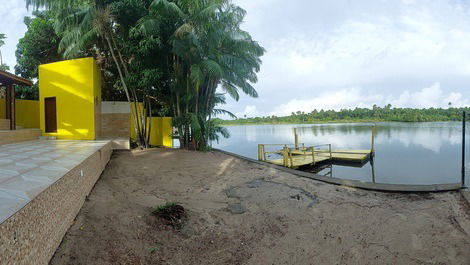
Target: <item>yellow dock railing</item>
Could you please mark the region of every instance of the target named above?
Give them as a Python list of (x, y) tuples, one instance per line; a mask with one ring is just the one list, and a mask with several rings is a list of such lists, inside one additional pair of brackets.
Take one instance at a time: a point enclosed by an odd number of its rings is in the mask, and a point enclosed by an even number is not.
[[(258, 160), (268, 162), (274, 164), (292, 168), (297, 168), (309, 165), (315, 165), (316, 163), (330, 161), (330, 162), (335, 161), (356, 162), (361, 163), (374, 156), (375, 150), (374, 144), (375, 144), (376, 127), (372, 126), (371, 149), (365, 150), (332, 150), (331, 144), (327, 144), (307, 146), (303, 143), (298, 142), (299, 138), (297, 134), (297, 128), (293, 128), (294, 134), (294, 144), (258, 144)], [(268, 159), (268, 156), (273, 154), (281, 156), (281, 158)]]
[[(327, 154), (326, 157), (330, 160), (332, 159), (332, 149), (331, 144), (325, 144), (319, 145), (307, 146), (306, 147), (304, 143), (292, 145), (293, 144), (258, 144), (258, 160), (263, 161), (270, 162), (267, 158), (268, 155), (273, 154), (282, 155), (282, 165), (286, 167), (291, 167), (291, 168), (309, 164), (311, 165), (315, 165), (317, 161), (316, 156), (325, 158), (325, 155), (321, 154)], [(273, 151), (267, 151), (266, 148), (268, 147), (273, 148)], [(302, 161), (298, 161), (296, 158), (302, 158)], [(311, 161), (306, 158), (311, 156)], [(277, 149), (282, 146), (281, 150)], [(289, 147), (293, 145), (293, 148)], [(327, 147), (326, 149), (321, 147)]]

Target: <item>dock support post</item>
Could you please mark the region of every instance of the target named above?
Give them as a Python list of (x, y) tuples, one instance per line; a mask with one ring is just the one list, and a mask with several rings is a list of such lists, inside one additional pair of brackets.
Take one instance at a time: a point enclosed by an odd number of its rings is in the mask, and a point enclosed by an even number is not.
[(294, 132), (295, 142), (294, 146), (295, 144), (295, 149), (298, 150), (298, 141), (297, 128), (294, 128)]
[(315, 157), (314, 150), (314, 146), (312, 146), (312, 163), (314, 167), (315, 165)]
[(330, 143), (329, 145), (329, 149), (330, 157), (330, 161), (332, 161), (332, 148)]
[(292, 154), (291, 151), (290, 153), (288, 149), (288, 153), (290, 164), (291, 169), (293, 167), (294, 167), (293, 161), (292, 158)]
[(288, 155), (287, 146), (285, 145), (283, 149), (283, 165), (286, 167), (288, 167)]
[(376, 132), (376, 128), (375, 124), (372, 128), (372, 132), (371, 147), (371, 154), (373, 155), (375, 152), (374, 146), (375, 144), (375, 136)]
[(465, 187), (465, 151), (466, 125), (466, 113), (464, 110), (462, 120), (462, 156), (461, 175), (461, 181), (462, 187)]
[(263, 155), (264, 151), (263, 153), (262, 148), (263, 147), (262, 144), (258, 144), (258, 160), (261, 161), (263, 160)]

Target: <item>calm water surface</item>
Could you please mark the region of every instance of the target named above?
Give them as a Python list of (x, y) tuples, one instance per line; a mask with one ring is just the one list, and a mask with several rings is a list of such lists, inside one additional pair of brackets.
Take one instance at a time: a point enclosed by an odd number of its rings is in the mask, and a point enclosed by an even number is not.
[[(364, 165), (356, 167), (340, 165), (328, 165), (317, 174), (328, 175), (339, 178), (359, 180), (369, 182), (403, 184), (425, 184), (456, 183), (461, 181), (461, 153), (462, 127), (460, 122), (404, 123), (390, 123), (377, 123), (377, 132), (375, 140), (375, 147), (376, 153), (373, 163), (369, 162)], [(228, 139), (221, 139), (218, 144), (214, 143), (214, 147), (252, 158), (257, 159), (257, 144), (285, 144), (294, 142), (293, 128), (297, 128), (299, 142), (307, 145), (332, 144), (333, 149), (371, 149), (371, 124), (360, 123), (352, 124), (291, 125), (264, 125), (226, 126), (232, 136)], [(467, 185), (469, 179), (467, 172)]]

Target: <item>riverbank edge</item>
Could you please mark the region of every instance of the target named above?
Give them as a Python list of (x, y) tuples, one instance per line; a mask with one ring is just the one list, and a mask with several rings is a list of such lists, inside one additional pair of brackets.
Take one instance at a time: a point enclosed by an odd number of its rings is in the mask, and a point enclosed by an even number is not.
[(378, 123), (424, 123), (447, 122), (462, 122), (457, 120), (447, 120), (425, 121), (400, 121), (378, 120), (361, 120), (357, 121), (347, 120), (335, 120), (333, 121), (320, 121), (300, 123), (290, 122), (267, 123), (242, 123), (228, 122), (230, 123), (221, 122), (220, 125), (225, 126), (243, 126), (266, 125), (312, 125), (333, 124), (368, 124), (372, 125)]
[(462, 196), (466, 201), (469, 206), (470, 206), (470, 188), (467, 187), (467, 188), (460, 189), (460, 194), (461, 192)]
[(463, 196), (470, 205), (470, 193), (466, 198), (463, 191), (468, 191), (468, 189), (463, 190), (461, 183), (434, 184), (428, 185), (418, 185), (396, 184), (387, 184), (381, 183), (363, 182), (355, 180), (340, 179), (338, 178), (322, 176), (298, 170), (287, 168), (262, 161), (257, 160), (220, 149), (213, 148), (212, 150), (246, 161), (265, 166), (298, 176), (324, 182), (331, 184), (375, 191), (390, 192), (408, 192), (412, 193), (427, 192), (433, 192), (460, 191)]

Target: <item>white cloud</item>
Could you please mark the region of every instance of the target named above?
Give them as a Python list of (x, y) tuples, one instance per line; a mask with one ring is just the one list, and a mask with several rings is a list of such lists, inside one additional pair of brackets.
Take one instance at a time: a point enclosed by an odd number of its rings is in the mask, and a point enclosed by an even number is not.
[(398, 107), (414, 107), (419, 108), (442, 107), (446, 107), (450, 103), (456, 107), (468, 106), (469, 104), (468, 100), (464, 99), (461, 93), (455, 92), (450, 92), (449, 94), (445, 94), (441, 88), (440, 83), (436, 83), (431, 86), (424, 88), (419, 91), (411, 93), (408, 91), (403, 91), (397, 99), (389, 99), (389, 101), (393, 106)]
[[(310, 111), (314, 105), (318, 108), (346, 108), (377, 104), (387, 101), (395, 100), (396, 104), (404, 107), (443, 106), (445, 100), (456, 105), (464, 105), (470, 95), (466, 88), (470, 81), (470, 23), (469, 15), (470, 9), (467, 3), (458, 1), (438, 0), (433, 1), (413, 0), (353, 1), (333, 0), (328, 2), (292, 0), (287, 6), (278, 0), (250, 1), (238, 1), (248, 12), (245, 27), (267, 50), (258, 82), (255, 86), (259, 92), (261, 100), (248, 100), (247, 104), (256, 105), (262, 114), (281, 113), (288, 114), (291, 109)], [(229, 107), (235, 111), (242, 111), (244, 104), (234, 104)], [(436, 81), (440, 84), (423, 89)], [(264, 12), (268, 7), (271, 12)]]
[(366, 108), (370, 108), (375, 104), (382, 106), (390, 104), (394, 107), (414, 107), (418, 108), (441, 107), (447, 107), (450, 101), (454, 107), (469, 106), (469, 101), (463, 98), (461, 93), (455, 92), (445, 93), (441, 88), (439, 82), (432, 85), (415, 92), (403, 91), (397, 98), (391, 95), (377, 94), (372, 94), (362, 89), (356, 88), (343, 89), (334, 91), (325, 92), (313, 98), (307, 99), (293, 99), (281, 105), (273, 110), (269, 115), (276, 115), (280, 116), (289, 115), (293, 112), (300, 111), (310, 112), (315, 109), (330, 109), (337, 110), (349, 108), (350, 109), (357, 107)]
[(0, 0), (0, 33), (6, 34), (7, 39), (5, 40), (6, 44), (0, 48), (2, 52), (4, 63), (10, 66), (11, 72), (16, 63), (15, 50), (19, 39), (24, 36), (24, 32), (26, 31), (26, 27), (23, 22), (24, 16), (31, 15), (31, 12), (26, 10), (26, 5), (24, 0)]
[[(288, 4), (281, 0), (234, 0), (248, 11), (243, 28), (250, 32), (267, 50), (259, 77), (259, 81), (255, 86), (261, 97), (257, 99), (243, 98), (238, 102), (229, 99), (226, 108), (239, 116), (255, 116), (273, 114), (289, 114), (293, 111), (309, 111), (315, 108), (349, 108), (389, 104), (404, 107), (445, 107), (449, 101), (454, 106), (468, 105), (470, 91), (467, 86), (470, 82), (470, 7), (467, 1), (429, 0), (364, 0), (358, 1), (342, 0), (320, 1), (292, 0)], [(23, 0), (0, 0), (0, 32), (8, 34), (7, 45), (1, 48), (6, 61), (12, 68), (15, 63), (14, 53), (18, 39), (22, 37), (26, 28), (23, 23), (23, 17), (29, 14)]]
[(255, 117), (260, 115), (260, 113), (255, 105), (246, 105), (244, 111), (242, 112), (237, 112), (235, 115), (240, 118), (247, 117)]

